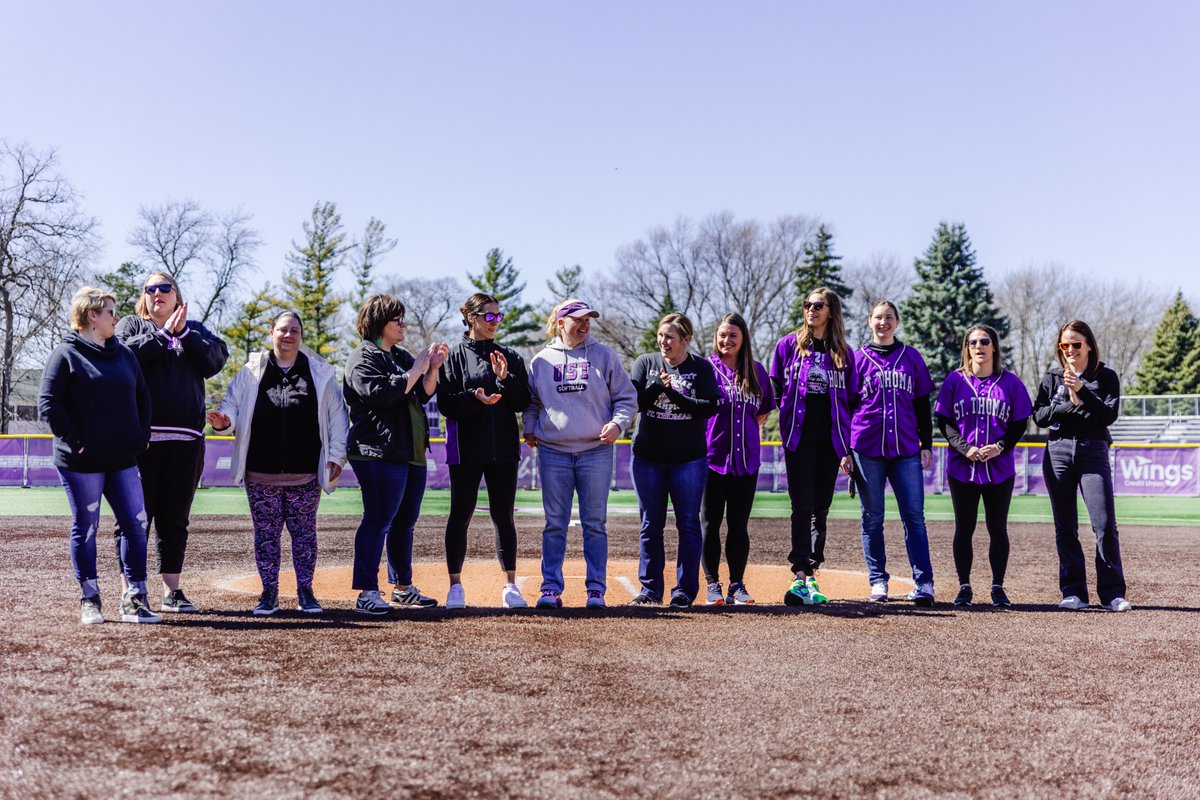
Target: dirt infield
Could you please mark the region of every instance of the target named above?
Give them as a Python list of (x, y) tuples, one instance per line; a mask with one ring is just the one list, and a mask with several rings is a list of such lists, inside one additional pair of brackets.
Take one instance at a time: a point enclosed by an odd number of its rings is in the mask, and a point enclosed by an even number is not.
[[(608, 612), (505, 613), (491, 606), (363, 619), (335, 595), (322, 618), (287, 611), (263, 620), (251, 617), (252, 596), (216, 584), (254, 571), (247, 522), (232, 516), (195, 519), (185, 587), (205, 612), (152, 626), (79, 626), (63, 519), (0, 519), (0, 694), (0, 797), (343, 797), (380, 796), (818, 797), (1200, 797), (1200, 620), (1196, 589), (1200, 533), (1190, 528), (1128, 528), (1121, 534), (1135, 613), (1058, 612), (1053, 534), (1045, 525), (1014, 525), (1009, 587), (1015, 610), (954, 609), (949, 524), (931, 525), (939, 604), (931, 610), (845, 599), (799, 610), (768, 602), (766, 578), (753, 608), (676, 610), (617, 607), (619, 583), (610, 580)], [(322, 518), (320, 565), (335, 568), (350, 561), (355, 518)], [(788, 551), (784, 520), (754, 520), (752, 560), (771, 567)], [(837, 520), (830, 534), (829, 570), (862, 571), (854, 523)], [(616, 518), (610, 535), (614, 567), (624, 571), (636, 552), (634, 521)], [(438, 570), (442, 519), (430, 518), (418, 530), (417, 557)], [(479, 524), (472, 532), (468, 557), (492, 573), (490, 530)], [(105, 548), (100, 574), (107, 615), (114, 613), (117, 588), (114, 560)], [(523, 558), (536, 559), (539, 527), (519, 519)], [(977, 533), (975, 584), (986, 592), (986, 533)], [(904, 577), (902, 541), (889, 524), (891, 569)], [(537, 570), (532, 568), (525, 594), (535, 596)]]

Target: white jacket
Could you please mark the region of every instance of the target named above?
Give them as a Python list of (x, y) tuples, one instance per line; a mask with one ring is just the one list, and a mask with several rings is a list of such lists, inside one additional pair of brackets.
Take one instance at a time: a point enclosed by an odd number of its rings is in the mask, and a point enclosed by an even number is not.
[[(348, 416), (335, 370), (331, 365), (304, 344), (299, 349), (307, 356), (316, 389), (321, 453), (318, 481), (325, 493), (332, 493), (336, 487), (336, 481), (331, 481), (327, 464), (333, 462), (344, 467), (347, 459)], [(233, 379), (218, 410), (229, 417), (231, 426), (218, 432), (223, 435), (234, 435), (236, 439), (231, 465), (234, 482), (239, 485), (244, 483), (246, 458), (250, 441), (250, 430), (261, 379), (270, 355), (267, 351), (250, 353), (247, 362)], [(238, 427), (239, 418), (245, 421), (242, 431)]]

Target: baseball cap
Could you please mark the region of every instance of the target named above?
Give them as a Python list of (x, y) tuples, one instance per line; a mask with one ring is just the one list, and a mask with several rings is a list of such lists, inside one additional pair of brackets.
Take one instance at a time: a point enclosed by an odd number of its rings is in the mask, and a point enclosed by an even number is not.
[(579, 301), (569, 303), (559, 310), (556, 315), (556, 319), (561, 319), (569, 316), (575, 318), (589, 317), (596, 318), (600, 316), (598, 312), (590, 308), (586, 302)]

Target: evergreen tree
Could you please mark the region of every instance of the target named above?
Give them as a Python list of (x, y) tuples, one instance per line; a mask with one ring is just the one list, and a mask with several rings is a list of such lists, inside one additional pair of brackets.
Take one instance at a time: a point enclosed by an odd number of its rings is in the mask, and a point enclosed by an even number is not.
[(129, 316), (135, 314), (135, 306), (142, 293), (145, 277), (143, 269), (138, 263), (128, 261), (121, 264), (115, 271), (98, 275), (96, 279), (99, 285), (114, 294), (116, 298), (115, 310), (118, 316)]
[(554, 277), (546, 282), (549, 293), (551, 306), (570, 298), (579, 296), (582, 286), (582, 275), (583, 269), (581, 265), (577, 264), (570, 267), (564, 266), (555, 272)]
[(1179, 394), (1200, 394), (1200, 325), (1194, 331), (1190, 348), (1181, 361), (1180, 373)]
[(1197, 380), (1194, 367), (1189, 373), (1184, 363), (1197, 356), (1197, 332), (1200, 322), (1193, 314), (1182, 292), (1178, 291), (1173, 301), (1165, 311), (1156, 329), (1151, 347), (1144, 357), (1136, 373), (1134, 394), (1180, 394), (1193, 392)]
[(396, 247), (397, 240), (386, 237), (386, 224), (372, 217), (366, 225), (362, 238), (355, 247), (352, 270), (355, 280), (354, 291), (351, 301), (356, 311), (374, 291), (374, 271), (381, 259)]
[(293, 242), (293, 252), (287, 254), (287, 260), (292, 267), (284, 277), (283, 298), (285, 306), (299, 312), (303, 323), (305, 344), (324, 357), (336, 359), (340, 341), (338, 313), (345, 300), (333, 290), (334, 279), (338, 270), (345, 262), (352, 244), (348, 241), (335, 203), (327, 202), (315, 205), (311, 213), (311, 218), (303, 223), (305, 239), (302, 243)]
[(540, 342), (537, 333), (542, 327), (541, 321), (537, 319), (533, 306), (520, 301), (526, 284), (519, 282), (519, 271), (510, 258), (505, 258), (501, 248), (493, 248), (487, 253), (485, 269), (478, 275), (467, 273), (468, 280), (477, 291), (495, 297), (505, 315), (497, 333), (497, 340), (510, 347), (522, 347), (531, 346)]
[(1003, 337), (1008, 333), (1008, 320), (1000, 314), (981, 267), (976, 265), (976, 257), (964, 224), (941, 222), (924, 256), (915, 260), (917, 279), (908, 298), (901, 303), (901, 338), (921, 351), (936, 384), (961, 364), (961, 343), (964, 332), (973, 324), (989, 324)]
[(841, 298), (844, 306), (853, 291), (842, 279), (840, 262), (843, 256), (833, 254), (832, 245), (832, 235), (822, 223), (818, 228), (814, 240), (805, 245), (803, 259), (795, 268), (794, 287), (795, 285), (794, 299), (789, 319), (789, 323), (792, 328), (798, 328), (803, 319), (803, 304), (814, 289), (821, 287), (827, 287), (835, 291)]
[(650, 322), (650, 326), (644, 334), (641, 340), (642, 352), (658, 352), (657, 334), (659, 322), (665, 316), (678, 310), (675, 305), (669, 287), (661, 299), (654, 317)]
[[(229, 356), (223, 371), (209, 381), (206, 388), (210, 406), (216, 406), (223, 397), (229, 384), (249, 358), (250, 353), (270, 348), (270, 325), (272, 317), (281, 310), (282, 304), (269, 282), (248, 300), (238, 306), (234, 322), (220, 329), (220, 334), (228, 346)], [(307, 345), (307, 329), (305, 339)]]

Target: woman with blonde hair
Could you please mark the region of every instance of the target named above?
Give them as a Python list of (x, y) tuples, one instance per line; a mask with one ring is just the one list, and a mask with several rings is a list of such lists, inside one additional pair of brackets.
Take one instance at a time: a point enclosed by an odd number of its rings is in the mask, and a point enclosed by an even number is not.
[(855, 354), (846, 341), (841, 299), (832, 289), (821, 287), (813, 290), (804, 302), (800, 326), (777, 342), (770, 375), (780, 410), (780, 426), (791, 506), (791, 550), (788, 558), (794, 579), (783, 597), (787, 605), (809, 605), (827, 602), (813, 574), (824, 561), (828, 511), (832, 503), (838, 469), (849, 474), (853, 469), (850, 448), (851, 401), (857, 392)]
[(607, 501), (613, 473), (614, 443), (631, 424), (637, 412), (637, 394), (616, 353), (591, 335), (591, 321), (600, 315), (582, 300), (573, 298), (559, 303), (549, 314), (546, 331), (549, 342), (531, 361), (529, 370), (530, 404), (523, 415), (524, 439), (529, 446), (537, 448), (538, 470), (546, 521), (542, 536), (542, 585), (538, 608), (561, 608), (564, 586), (563, 565), (573, 502), (577, 491), (586, 571), (586, 607), (605, 608), (607, 549)]
[(44, 370), (39, 399), (39, 415), (47, 420), (54, 435), (54, 463), (63, 484), (71, 511), (70, 556), (81, 591), (80, 618), (84, 625), (103, 623), (96, 559), (96, 533), (100, 522), (100, 498), (107, 499), (119, 524), (120, 563), (126, 587), (119, 604), (122, 622), (157, 623), (161, 619), (147, 607), (145, 506), (137, 466), (138, 456), (145, 450), (151, 434), (150, 395), (136, 357), (115, 339), (115, 297), (101, 289), (85, 286), (74, 295), (69, 313), (72, 330), (50, 356)]

